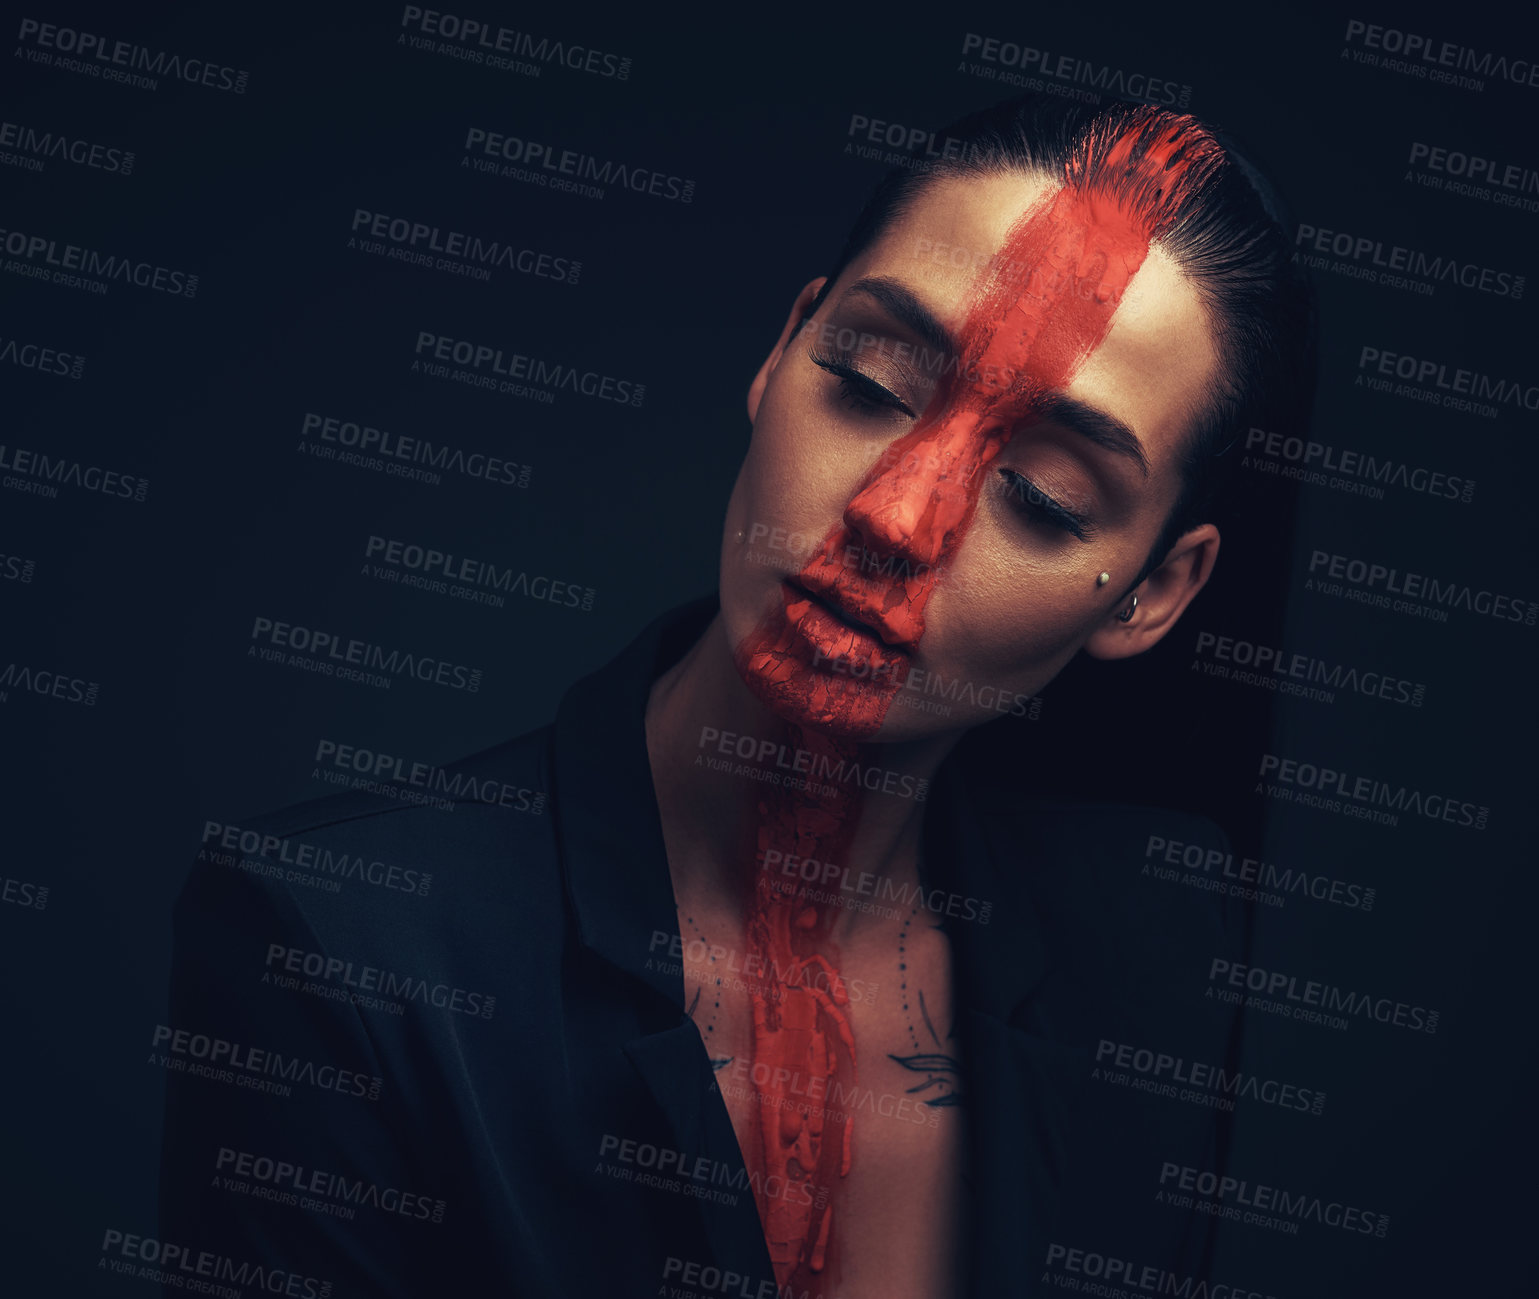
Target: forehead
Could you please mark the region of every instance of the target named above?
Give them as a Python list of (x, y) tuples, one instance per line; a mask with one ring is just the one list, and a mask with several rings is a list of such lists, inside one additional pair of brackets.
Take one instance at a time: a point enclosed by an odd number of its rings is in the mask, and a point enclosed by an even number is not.
[[(1143, 441), (1152, 463), (1158, 465), (1172, 457), (1217, 370), (1216, 348), (1207, 313), (1191, 283), (1156, 244), (1133, 277), (1103, 339), (1078, 368), (1064, 391), (1125, 421)], [(1001, 251), (1013, 226), (1026, 211), (1051, 202), (1061, 185), (1045, 174), (1011, 173), (984, 177), (947, 177), (932, 182), (841, 277), (846, 287), (862, 276), (888, 275), (904, 283), (956, 337), (962, 333), (974, 296), (987, 284), (990, 261)]]

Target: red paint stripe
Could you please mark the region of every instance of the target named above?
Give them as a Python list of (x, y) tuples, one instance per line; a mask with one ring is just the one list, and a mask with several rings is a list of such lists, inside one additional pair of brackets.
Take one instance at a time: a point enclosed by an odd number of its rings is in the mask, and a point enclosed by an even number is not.
[[(923, 639), (927, 603), (975, 515), (987, 469), (1045, 392), (1062, 389), (1106, 335), (1123, 294), (1147, 256), (1150, 242), (1168, 230), (1181, 203), (1219, 161), (1219, 147), (1189, 118), (1138, 109), (1124, 129), (1096, 131), (1065, 168), (1065, 185), (1011, 226), (960, 331), (960, 363), (909, 432), (889, 445), (861, 482), (844, 514), (798, 577), (804, 587), (868, 623), (879, 623), (895, 645), (850, 629), (809, 596), (792, 588), (734, 652), (739, 671), (763, 701), (788, 722), (792, 744), (839, 759), (861, 761), (857, 740), (876, 734), (902, 682), (912, 649)], [(754, 997), (753, 1075), (773, 1079), (758, 1095), (756, 1138), (747, 1154), (765, 1175), (781, 1177), (786, 1195), (757, 1198), (778, 1284), (805, 1287), (837, 1260), (839, 1233), (832, 1230), (834, 1204), (815, 1205), (812, 1191), (835, 1186), (851, 1165), (852, 1128), (791, 1094), (853, 1084), (858, 1070), (829, 928), (837, 911), (809, 900), (805, 883), (783, 892), (761, 871), (747, 925), (748, 950), (761, 959), (758, 968), (791, 973)], [(759, 805), (758, 849), (842, 864), (860, 814), (861, 790), (844, 786), (831, 797), (771, 788)], [(874, 578), (844, 561), (850, 547), (906, 562), (906, 576)], [(861, 662), (872, 670), (863, 678), (815, 667), (819, 653)], [(806, 983), (809, 970), (827, 969), (824, 995)]]

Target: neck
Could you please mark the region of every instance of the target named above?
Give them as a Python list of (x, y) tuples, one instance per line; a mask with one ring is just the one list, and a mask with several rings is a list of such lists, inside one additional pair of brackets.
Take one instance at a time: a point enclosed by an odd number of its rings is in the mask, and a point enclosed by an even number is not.
[[(676, 896), (681, 906), (708, 912), (747, 913), (761, 870), (777, 883), (818, 888), (857, 901), (862, 895), (849, 884), (860, 876), (884, 877), (900, 887), (918, 883), (924, 803), (912, 795), (924, 789), (959, 735), (953, 734), (893, 743), (837, 740), (786, 722), (766, 707), (744, 686), (719, 613), (688, 653), (653, 684), (644, 718), (650, 762)], [(879, 914), (837, 904), (822, 908), (819, 928), (836, 940), (884, 923)], [(764, 829), (767, 817), (823, 823), (800, 836)], [(813, 790), (792, 789), (801, 779), (812, 783)], [(819, 869), (807, 865), (808, 857), (823, 862)], [(842, 860), (817, 856), (834, 850)]]

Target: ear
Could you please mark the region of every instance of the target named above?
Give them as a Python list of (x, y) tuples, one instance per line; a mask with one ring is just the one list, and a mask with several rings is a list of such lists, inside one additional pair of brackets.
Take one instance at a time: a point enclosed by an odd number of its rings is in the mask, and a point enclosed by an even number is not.
[[(1084, 644), (1085, 651), (1093, 657), (1106, 660), (1125, 658), (1144, 652), (1160, 641), (1172, 628), (1209, 579), (1220, 548), (1220, 533), (1212, 524), (1205, 524), (1180, 536), (1161, 565), (1118, 602)], [(1116, 616), (1129, 605), (1134, 594), (1139, 601), (1131, 619), (1124, 623)]]
[(770, 376), (778, 365), (797, 327), (806, 316), (812, 303), (827, 281), (827, 276), (812, 280), (804, 286), (794, 303), (775, 346), (756, 374), (748, 391), (747, 408), (751, 423), (756, 420), (758, 408)]

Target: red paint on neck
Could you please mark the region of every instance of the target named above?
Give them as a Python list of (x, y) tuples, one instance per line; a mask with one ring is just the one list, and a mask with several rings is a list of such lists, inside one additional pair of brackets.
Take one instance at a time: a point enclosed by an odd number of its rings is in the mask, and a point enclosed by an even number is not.
[[(753, 994), (754, 1046), (750, 1076), (754, 1081), (757, 1149), (746, 1153), (765, 1175), (754, 1183), (759, 1211), (778, 1285), (799, 1277), (798, 1291), (824, 1268), (834, 1209), (830, 1191), (852, 1167), (852, 1105), (840, 1101), (858, 1082), (854, 1038), (847, 1011), (850, 1001), (838, 969), (839, 953), (828, 932), (839, 912), (810, 900), (813, 884), (761, 867), (747, 924), (748, 950), (759, 958), (756, 969), (771, 971), (769, 992)], [(818, 783), (800, 795), (773, 792), (758, 804), (758, 860), (845, 862), (860, 808), (846, 788)], [(796, 750), (839, 761), (852, 759), (856, 746), (792, 724), (787, 738)]]

